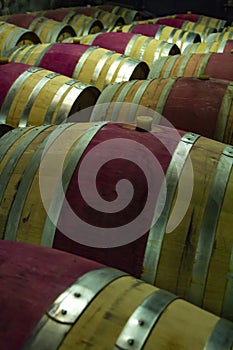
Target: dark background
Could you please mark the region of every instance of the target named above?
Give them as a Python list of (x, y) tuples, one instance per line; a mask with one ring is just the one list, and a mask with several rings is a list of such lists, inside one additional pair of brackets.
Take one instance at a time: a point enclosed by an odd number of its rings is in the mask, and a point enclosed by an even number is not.
[[(227, 17), (224, 7), (224, 3), (232, 0), (217, 0), (213, 1), (205, 0), (197, 1), (199, 0), (181, 0), (177, 1), (173, 0), (162, 0), (158, 1), (148, 0), (128, 0), (120, 1), (120, 0), (116, 2), (124, 7), (130, 7), (151, 12), (155, 17), (169, 14), (180, 13), (190, 11), (214, 17), (223, 18)], [(0, 0), (0, 12), (3, 14), (8, 14), (20, 12), (40, 10), (42, 9), (55, 8), (65, 6), (84, 6), (88, 4), (92, 5), (101, 4), (108, 4), (110, 1), (94, 0), (87, 1), (73, 0)]]

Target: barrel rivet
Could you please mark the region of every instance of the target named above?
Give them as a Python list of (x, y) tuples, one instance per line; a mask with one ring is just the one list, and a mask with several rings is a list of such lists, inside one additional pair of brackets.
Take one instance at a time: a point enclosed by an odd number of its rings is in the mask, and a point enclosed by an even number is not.
[(128, 339), (128, 344), (131, 346), (133, 346), (134, 342), (134, 340), (132, 339)]
[(80, 298), (81, 296), (81, 294), (77, 292), (75, 292), (74, 295), (76, 298)]
[(138, 322), (139, 326), (144, 326), (144, 321), (143, 320), (139, 320)]
[(62, 315), (66, 315), (67, 314), (67, 310), (63, 309), (62, 308), (61, 313)]

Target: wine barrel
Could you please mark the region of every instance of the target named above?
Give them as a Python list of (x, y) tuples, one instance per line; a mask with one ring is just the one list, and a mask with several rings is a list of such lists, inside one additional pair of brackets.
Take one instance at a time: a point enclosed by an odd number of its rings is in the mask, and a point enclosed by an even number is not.
[(224, 40), (220, 41), (213, 41), (202, 43), (192, 44), (187, 46), (182, 50), (180, 51), (184, 54), (193, 53), (201, 53), (218, 52), (222, 53), (222, 52), (226, 53), (227, 52), (231, 52), (233, 48), (233, 40)]
[(160, 17), (156, 18), (147, 20), (147, 23), (150, 24), (157, 24), (164, 25), (176, 28), (182, 29), (183, 24), (187, 21), (186, 20), (177, 18), (163, 17)]
[[(233, 239), (232, 234), (232, 189), (233, 183), (232, 162), (232, 147), (191, 133), (186, 134), (164, 126), (154, 127), (150, 133), (138, 126), (121, 123), (104, 123), (80, 123), (17, 129), (9, 132), (0, 139), (1, 152), (0, 173), (0, 237), (5, 240), (14, 240), (46, 246), (68, 251), (122, 270), (157, 286), (168, 290), (216, 314), (232, 319), (233, 301), (231, 272)], [(164, 175), (166, 176), (167, 196), (163, 190)], [(130, 183), (133, 187), (120, 184), (121, 179)], [(158, 222), (152, 219), (158, 215)], [(182, 196), (178, 190), (185, 191)]]
[(68, 37), (73, 37), (77, 34), (76, 33), (73, 27), (64, 23), (62, 23), (43, 17), (38, 17), (33, 20), (33, 21), (30, 26), (30, 29), (36, 33), (40, 38), (43, 44), (44, 43), (59, 42), (63, 40)]
[(36, 44), (41, 42), (38, 36), (30, 30), (27, 30), (5, 22), (0, 22), (0, 54), (1, 56), (5, 56), (8, 51), (16, 46), (18, 46), (30, 44)]
[(0, 137), (1, 137), (7, 133), (8, 132), (14, 129), (12, 126), (5, 124), (0, 124)]
[(103, 24), (105, 29), (106, 29), (111, 26), (114, 26), (121, 25), (125, 24), (125, 21), (123, 17), (110, 12), (104, 11), (97, 7), (93, 6), (92, 7), (79, 6), (77, 7), (70, 8), (78, 14), (81, 14), (95, 18), (100, 20)]
[(227, 23), (228, 22), (224, 19), (220, 19), (206, 16), (197, 14), (189, 13), (185, 14), (177, 14), (176, 13), (175, 18), (186, 19), (186, 20), (194, 22), (205, 25), (206, 26), (216, 28), (218, 32), (219, 31), (225, 27)]
[[(142, 16), (141, 15), (139, 11), (132, 9), (127, 8), (120, 6), (115, 6), (112, 12), (113, 13), (115, 14), (123, 17), (126, 24), (131, 23), (135, 21), (136, 21), (140, 20)], [(99, 7), (101, 7), (100, 5)]]
[(91, 83), (101, 90), (105, 88), (109, 84), (115, 82), (126, 81), (134, 79), (146, 79), (149, 72), (149, 66), (144, 62), (119, 54), (114, 51), (104, 49), (97, 46), (83, 45), (75, 45), (67, 43), (56, 43), (54, 44), (43, 44), (26, 47), (21, 50), (15, 50), (10, 52), (9, 60), (11, 61), (24, 63), (41, 67), (68, 76), (86, 83)]
[(216, 33), (211, 34), (204, 40), (207, 42), (213, 41), (217, 41), (221, 42), (223, 40), (233, 40), (233, 31), (224, 31), (226, 32)]
[(124, 54), (131, 57), (135, 59), (141, 60), (147, 63), (150, 68), (154, 61), (158, 58), (162, 56), (175, 55), (181, 53), (177, 45), (172, 43), (167, 42), (162, 40), (158, 40), (138, 34), (126, 33), (110, 32), (108, 33), (98, 33), (94, 35), (90, 35), (79, 38), (71, 38), (67, 41), (75, 43), (77, 41), (82, 44), (96, 45), (109, 50), (113, 50), (119, 53)]
[[(233, 114), (233, 95), (232, 82), (216, 79), (210, 79), (207, 75), (199, 78), (185, 77), (179, 77), (155, 79), (150, 79), (147, 81), (135, 81), (113, 85), (106, 88), (101, 94), (96, 103), (99, 104), (107, 104), (111, 102), (123, 102), (124, 120), (128, 122), (136, 120), (137, 112), (141, 105), (150, 108), (162, 114), (175, 127), (179, 129), (191, 131), (222, 142), (233, 144), (233, 132), (231, 127)], [(122, 120), (121, 111), (119, 109), (119, 115), (112, 113), (111, 109), (103, 115), (97, 112), (96, 118), (101, 121), (103, 117), (107, 120), (112, 117)], [(134, 103), (136, 111), (130, 106)], [(124, 103), (129, 104), (129, 107), (124, 106)]]
[(77, 12), (68, 8), (64, 8), (60, 9), (50, 10), (44, 11), (43, 16), (50, 19), (68, 24), (73, 27), (77, 35), (87, 35), (92, 33), (96, 33), (102, 31), (104, 27), (101, 21), (81, 14), (77, 14)]
[(187, 21), (183, 24), (182, 28), (183, 30), (192, 32), (200, 34), (202, 41), (204, 41), (210, 34), (215, 33), (217, 32), (216, 28), (212, 27), (205, 26), (204, 24), (195, 23), (189, 22), (191, 21)]
[(95, 17), (99, 19), (103, 24), (105, 29), (112, 27), (120, 26), (125, 24), (125, 21), (123, 17), (118, 15), (113, 14), (106, 11), (99, 11)]
[(198, 77), (201, 75), (206, 75), (218, 79), (223, 79), (233, 81), (233, 55), (229, 53), (208, 53), (206, 54), (192, 54), (178, 55), (166, 57), (162, 57), (156, 60), (150, 68), (148, 78), (152, 79), (159, 78), (166, 78), (178, 76), (193, 77)]
[(54, 124), (62, 123), (68, 116), (80, 110), (94, 105), (100, 93), (100, 91), (95, 87), (53, 72), (39, 67), (34, 67), (25, 64), (12, 62), (1, 66), (0, 67), (1, 95), (0, 96), (0, 123), (7, 123), (14, 127), (31, 125)]
[(102, 22), (98, 19), (94, 19), (90, 17), (83, 15), (76, 15), (70, 19), (69, 23), (75, 30), (77, 36), (81, 36), (90, 34), (94, 34), (103, 30), (104, 28), (104, 26)]
[(42, 16), (37, 16), (33, 14), (17, 14), (8, 17), (7, 22), (22, 27), (27, 28), (37, 34), (43, 43), (61, 41), (67, 37), (71, 37), (76, 35), (75, 30), (71, 26), (64, 23), (59, 23), (51, 19), (48, 19)]
[(171, 27), (157, 24), (133, 24), (131, 25), (127, 25), (119, 27), (110, 28), (109, 31), (130, 32), (136, 34), (141, 34), (147, 36), (153, 37), (158, 40), (163, 40), (171, 43), (175, 43), (179, 47), (181, 51), (184, 50), (187, 45), (194, 43), (201, 42), (201, 39), (199, 34), (181, 30), (176, 28)]
[(168, 348), (172, 342), (172, 349), (181, 349), (192, 350), (195, 343), (195, 349), (209, 349), (218, 350), (222, 348), (230, 350), (233, 337), (233, 323), (198, 308), (167, 291), (151, 286), (116, 269), (105, 267), (92, 261), (54, 250), (24, 244), (8, 242), (1, 242), (0, 247), (1, 264), (0, 275), (2, 281), (0, 289), (2, 295), (0, 303), (2, 312), (0, 319), (0, 344), (2, 349), (18, 350), (55, 348), (64, 349), (74, 349), (79, 343), (79, 349), (87, 349), (87, 343), (94, 349), (99, 350), (119, 349), (142, 348), (146, 350), (154, 348)]
[(215, 28), (207, 27), (203, 25), (198, 23), (194, 23), (190, 21), (188, 21), (184, 19), (177, 18), (161, 17), (163, 18), (158, 17), (158, 18), (151, 19), (147, 21), (148, 24), (152, 23), (157, 24), (164, 25), (176, 28), (183, 29), (181, 30), (197, 33), (201, 36), (202, 42), (206, 37), (212, 33), (215, 33), (217, 30)]

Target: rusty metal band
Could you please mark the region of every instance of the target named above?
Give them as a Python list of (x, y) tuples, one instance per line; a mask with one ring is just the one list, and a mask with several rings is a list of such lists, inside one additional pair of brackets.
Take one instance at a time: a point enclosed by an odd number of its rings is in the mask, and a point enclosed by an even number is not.
[(97, 295), (113, 282), (127, 275), (126, 274), (118, 270), (111, 268), (101, 268), (86, 273), (57, 298), (51, 307), (34, 328), (31, 333), (22, 350), (57, 350), (63, 341), (67, 334), (72, 328), (92, 302), (93, 302)]
[(114, 350), (142, 350), (146, 344), (150, 334), (161, 316), (170, 304), (178, 298), (177, 296), (167, 291), (163, 290), (158, 290), (148, 296), (142, 303), (133, 313), (128, 320), (126, 324), (118, 338), (115, 345)]
[(188, 295), (189, 301), (199, 306), (203, 305), (204, 298), (208, 275), (209, 268), (218, 225), (222, 207), (229, 178), (232, 170), (233, 162), (233, 146), (226, 146), (219, 160), (213, 180), (210, 189), (208, 199), (206, 204), (199, 235), (193, 266), (190, 287)]
[(98, 62), (94, 70), (90, 83), (95, 85), (97, 83), (102, 70), (109, 59), (116, 52), (112, 51), (107, 51), (101, 58)]
[(21, 115), (20, 121), (18, 126), (21, 127), (26, 127), (30, 116), (31, 110), (33, 107), (33, 106), (35, 103), (39, 93), (45, 86), (47, 84), (53, 79), (61, 75), (58, 73), (51, 73), (47, 75), (39, 80), (32, 90), (25, 105), (24, 109)]
[(77, 79), (85, 62), (87, 61), (88, 57), (90, 54), (91, 53), (98, 48), (100, 47), (98, 46), (92, 46), (86, 50), (80, 58), (77, 63), (77, 64), (74, 69), (73, 73), (73, 77), (75, 77)]
[[(58, 105), (62, 98), (67, 92), (70, 88), (73, 85), (77, 84), (77, 80), (71, 79), (60, 87), (56, 92), (50, 104), (47, 109), (43, 124), (53, 124), (53, 116), (56, 110), (57, 105)], [(65, 106), (64, 103), (63, 103), (58, 112), (59, 116), (56, 117), (55, 124), (59, 124), (65, 120), (67, 115), (68, 114), (71, 107), (70, 107), (68, 103)], [(73, 99), (71, 102), (72, 102), (73, 105)], [(62, 112), (63, 113), (65, 114), (63, 116)]]
[(130, 56), (131, 56), (131, 53), (132, 49), (134, 46), (136, 42), (141, 36), (140, 34), (135, 34), (129, 41), (126, 46), (124, 53), (125, 55)]
[(221, 318), (220, 318), (216, 324), (212, 333), (207, 341), (203, 350), (231, 350), (233, 346), (233, 323), (225, 319)]
[(10, 110), (13, 102), (16, 95), (20, 90), (20, 89), (25, 81), (33, 74), (41, 70), (43, 70), (43, 68), (37, 67), (31, 67), (26, 71), (19, 76), (13, 83), (8, 91), (1, 108), (0, 113), (0, 123), (6, 123), (7, 117)]
[(227, 87), (225, 95), (223, 96), (221, 106), (218, 113), (216, 127), (215, 131), (214, 138), (215, 139), (221, 142), (231, 142), (231, 140), (225, 140), (224, 136), (226, 131), (227, 124), (230, 117), (230, 113), (232, 104), (233, 88), (233, 83), (231, 82)]
[[(5, 230), (4, 240), (11, 240), (15, 241), (17, 238), (17, 232), (24, 206), (31, 186), (40, 164), (45, 147), (49, 146), (68, 128), (73, 124), (63, 124), (51, 132), (41, 143), (36, 150), (28, 164), (23, 173), (12, 205), (8, 214), (7, 222)], [(41, 130), (44, 131), (45, 127)], [(46, 127), (49, 128), (49, 126)]]
[[(190, 152), (194, 144), (200, 136), (192, 133), (186, 133), (181, 139), (177, 146), (175, 151), (173, 155), (165, 176), (164, 182), (166, 186), (167, 190), (167, 194), (165, 204), (163, 210), (156, 223), (151, 227), (148, 238), (145, 252), (144, 257), (143, 266), (141, 278), (145, 281), (151, 284), (155, 283), (157, 271), (165, 233), (166, 233), (166, 228), (170, 213), (177, 186), (178, 186), (180, 176)], [(159, 210), (160, 202), (160, 197), (161, 193), (158, 198), (155, 210), (155, 218), (158, 217), (157, 212)]]
[[(59, 186), (55, 189), (55, 193), (52, 199), (44, 227), (41, 239), (41, 245), (45, 246), (52, 247), (56, 230), (56, 226), (58, 222), (63, 203), (64, 195), (66, 192), (76, 167), (87, 147), (92, 140), (95, 136), (108, 122), (103, 122), (95, 125), (86, 131), (77, 142), (69, 156), (68, 162), (67, 163), (62, 174), (62, 190)], [(51, 215), (53, 218), (53, 223), (50, 219)]]

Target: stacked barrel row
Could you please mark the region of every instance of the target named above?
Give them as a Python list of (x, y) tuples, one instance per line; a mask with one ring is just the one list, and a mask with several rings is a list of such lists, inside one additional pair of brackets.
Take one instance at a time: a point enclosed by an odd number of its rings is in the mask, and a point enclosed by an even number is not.
[[(206, 32), (211, 35), (224, 32), (225, 23), (215, 25), (215, 29), (200, 33), (177, 28), (181, 32), (169, 42), (149, 33), (146, 28), (164, 27), (159, 20), (136, 24), (141, 13), (118, 8), (85, 8), (92, 21), (100, 20), (104, 27), (94, 34), (70, 36), (43, 43), (27, 42), (19, 48), (17, 43), (6, 48), (0, 66), (0, 204), (0, 233), (1, 289), (0, 345), (1, 349), (70, 349), (74, 348), (102, 350), (113, 349), (170, 349), (200, 349), (231, 349), (233, 342), (232, 226), (233, 104), (233, 58), (227, 42), (228, 52), (183, 53), (197, 38), (201, 45)], [(77, 7), (32, 14), (37, 18), (49, 16), (51, 21), (59, 12), (62, 25), (77, 16)], [(120, 22), (109, 24), (102, 9), (112, 11)], [(144, 28), (142, 32), (124, 32), (125, 25)], [(172, 35), (166, 24), (166, 39)], [(213, 28), (213, 19), (209, 19), (209, 28)], [(53, 37), (49, 29), (46, 36)]]

